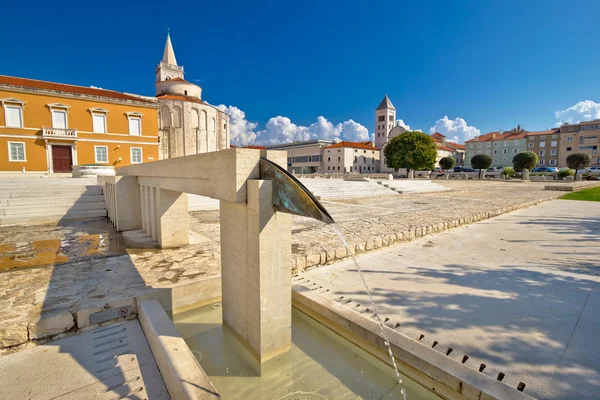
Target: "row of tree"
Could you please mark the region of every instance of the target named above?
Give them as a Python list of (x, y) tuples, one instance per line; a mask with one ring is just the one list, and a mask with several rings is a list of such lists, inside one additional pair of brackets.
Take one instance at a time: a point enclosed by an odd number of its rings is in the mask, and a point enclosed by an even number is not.
[[(404, 168), (408, 171), (413, 170), (433, 170), (435, 165), (437, 154), (437, 147), (431, 136), (419, 131), (408, 131), (394, 138), (388, 143), (384, 149), (384, 154), (387, 167), (396, 170)], [(526, 169), (531, 170), (537, 166), (538, 162), (538, 156), (533, 152), (522, 152), (515, 155), (512, 161), (515, 171), (520, 172)], [(589, 166), (591, 159), (589, 155), (585, 153), (575, 153), (568, 156), (566, 161), (569, 168), (575, 170), (576, 172)], [(476, 169), (483, 170), (487, 170), (492, 164), (492, 158), (486, 154), (477, 154), (471, 158), (471, 166)], [(447, 170), (452, 169), (455, 164), (455, 159), (451, 157), (443, 157), (439, 163), (441, 168)]]

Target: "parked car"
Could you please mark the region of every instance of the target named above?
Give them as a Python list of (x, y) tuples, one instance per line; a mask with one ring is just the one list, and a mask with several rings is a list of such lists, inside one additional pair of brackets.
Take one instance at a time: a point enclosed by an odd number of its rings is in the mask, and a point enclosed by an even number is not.
[(453, 172), (464, 172), (465, 168), (466, 167), (460, 166), (456, 166), (455, 168), (454, 166)]
[(592, 166), (583, 170), (583, 172), (588, 173), (600, 173), (600, 166)]
[(556, 167), (537, 167), (533, 169), (532, 172), (537, 173), (556, 173), (560, 170)]
[(487, 172), (500, 172), (502, 169), (502, 167), (491, 167), (487, 169)]

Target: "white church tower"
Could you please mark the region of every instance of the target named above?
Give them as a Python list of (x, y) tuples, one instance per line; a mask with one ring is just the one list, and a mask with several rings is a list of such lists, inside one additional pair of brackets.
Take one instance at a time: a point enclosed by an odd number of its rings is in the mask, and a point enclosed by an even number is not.
[(390, 131), (394, 126), (396, 119), (396, 110), (395, 108), (386, 94), (385, 96), (377, 108), (375, 114), (375, 146), (381, 149), (388, 140), (388, 135)]
[(227, 149), (230, 147), (229, 115), (202, 100), (202, 87), (184, 80), (184, 70), (182, 66), (178, 66), (169, 34), (168, 33), (162, 58), (156, 69), (155, 75), (156, 79), (155, 84), (156, 94), (159, 104), (159, 128), (160, 146), (159, 155), (161, 159), (183, 156)]

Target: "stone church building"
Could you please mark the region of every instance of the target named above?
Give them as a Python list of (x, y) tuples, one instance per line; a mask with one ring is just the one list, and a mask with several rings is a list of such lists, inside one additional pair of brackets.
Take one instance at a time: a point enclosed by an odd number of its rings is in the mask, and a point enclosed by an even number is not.
[(201, 96), (202, 88), (185, 80), (183, 66), (178, 66), (169, 34), (168, 34), (161, 62), (157, 65), (155, 88), (159, 106), (159, 137), (160, 143), (159, 158), (163, 159), (228, 149), (230, 144), (229, 116), (215, 107), (203, 101)]

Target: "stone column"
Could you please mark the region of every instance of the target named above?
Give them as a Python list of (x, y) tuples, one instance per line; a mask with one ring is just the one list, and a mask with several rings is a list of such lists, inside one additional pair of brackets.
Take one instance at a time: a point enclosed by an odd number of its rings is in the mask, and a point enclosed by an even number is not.
[(123, 231), (141, 229), (142, 225), (141, 214), (141, 206), (140, 191), (137, 177), (133, 176), (117, 176), (105, 178), (109, 181), (114, 180), (111, 193), (112, 197), (111, 202), (113, 224), (114, 224), (118, 231)]
[(291, 346), (291, 214), (276, 212), (272, 198), (272, 182), (261, 180), (247, 180), (247, 204), (221, 201), (220, 208), (222, 299), (223, 309), (223, 321), (259, 366), (266, 361), (289, 350)]
[(188, 203), (188, 195), (185, 193), (163, 189), (156, 188), (156, 197), (155, 202), (156, 206), (157, 232), (158, 241), (160, 248), (169, 248), (185, 246), (189, 244), (189, 226)]
[(528, 181), (530, 173), (528, 169), (523, 169), (521, 179), (524, 181)]
[(479, 179), (485, 179), (485, 172), (487, 171), (483, 170), (480, 170), (479, 173)]

